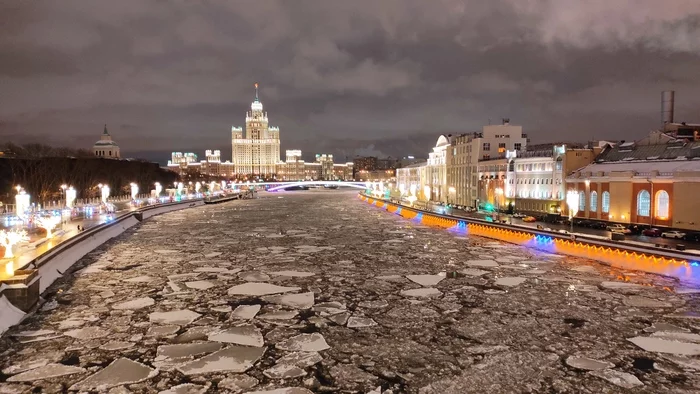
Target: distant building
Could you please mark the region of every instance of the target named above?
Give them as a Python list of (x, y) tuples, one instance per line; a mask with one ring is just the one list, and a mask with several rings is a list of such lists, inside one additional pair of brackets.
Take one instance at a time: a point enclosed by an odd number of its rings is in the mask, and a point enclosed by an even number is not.
[(343, 181), (352, 180), (353, 168), (353, 163), (336, 164), (333, 160), (333, 155), (327, 154), (316, 154), (316, 162), (305, 162), (302, 158), (302, 154), (301, 150), (286, 150), (286, 160), (277, 165), (277, 179), (285, 181), (318, 180), (345, 180)]
[(591, 163), (600, 152), (601, 148), (573, 148), (566, 145), (553, 145), (548, 148), (544, 145), (539, 145), (545, 149), (520, 151), (508, 151), (504, 159), (483, 160), (479, 162), (478, 167), (479, 188), (477, 197), (481, 206), (490, 205), (497, 209), (524, 212), (529, 214), (566, 213), (565, 201), (566, 197), (566, 189), (565, 180), (567, 174)]
[(255, 83), (255, 98), (251, 105), (251, 111), (246, 113), (245, 135), (240, 127), (232, 127), (232, 160), (236, 174), (270, 176), (275, 174), (277, 165), (280, 161), (280, 140), (278, 127), (269, 126), (267, 113), (263, 111), (263, 106), (258, 97), (258, 84)]
[(459, 205), (476, 206), (480, 204), (478, 171), (479, 161), (484, 161), (498, 159), (505, 159), (508, 151), (522, 152), (526, 150), (528, 140), (527, 135), (522, 132), (522, 126), (511, 125), (509, 119), (503, 119), (502, 124), (484, 126), (481, 133), (465, 134), (452, 138), (452, 145), (447, 156), (447, 182), (448, 190), (453, 190), (450, 201)]
[(107, 129), (107, 125), (105, 124), (103, 132), (100, 139), (93, 146), (93, 152), (96, 157), (105, 158), (120, 159), (120, 149), (116, 142), (113, 141), (112, 138)]
[(172, 152), (171, 159), (168, 163), (167, 168), (178, 173), (182, 176), (190, 178), (201, 178), (209, 176), (218, 177), (225, 177), (229, 178), (235, 176), (234, 165), (230, 162), (220, 162), (221, 155), (219, 150), (206, 150), (205, 154), (206, 160), (197, 161), (197, 155), (193, 153)]

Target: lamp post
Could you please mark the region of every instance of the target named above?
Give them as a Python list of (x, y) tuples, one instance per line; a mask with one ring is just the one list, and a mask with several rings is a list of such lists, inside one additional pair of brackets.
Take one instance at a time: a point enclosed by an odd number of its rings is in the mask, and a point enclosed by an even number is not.
[(138, 194), (139, 190), (138, 184), (134, 183), (132, 183), (130, 184), (131, 190), (131, 199), (135, 201)]
[(65, 184), (63, 184), (59, 187), (62, 189), (62, 193), (64, 205), (64, 207), (65, 209), (67, 205), (66, 196), (66, 190), (68, 186)]
[(501, 206), (502, 198), (504, 193), (502, 187), (501, 189), (500, 187), (495, 189), (496, 197), (496, 208), (499, 213), (499, 221), (500, 219), (501, 210)]
[(571, 229), (571, 233), (573, 233), (573, 217), (577, 214), (579, 207), (578, 205), (579, 201), (579, 191), (569, 190), (566, 197), (566, 202), (569, 210), (569, 214)]

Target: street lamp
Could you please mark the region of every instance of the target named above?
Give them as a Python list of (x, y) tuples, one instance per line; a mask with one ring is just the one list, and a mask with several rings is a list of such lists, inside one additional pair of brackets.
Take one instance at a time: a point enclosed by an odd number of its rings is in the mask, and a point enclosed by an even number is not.
[(105, 184), (106, 185), (99, 184), (98, 186), (101, 190), (101, 199), (103, 204), (106, 204), (108, 199), (110, 195), (110, 190), (109, 186)]
[(155, 182), (155, 191), (156, 197), (157, 199), (160, 195), (162, 191), (162, 186), (159, 182)]
[(135, 201), (139, 191), (139, 187), (138, 184), (134, 183), (132, 183), (130, 184), (131, 190), (131, 199)]
[(67, 205), (66, 197), (65, 193), (68, 186), (65, 184), (63, 184), (59, 187), (62, 189), (62, 193), (64, 200), (64, 209)]
[(579, 191), (569, 190), (566, 197), (566, 202), (569, 209), (569, 217), (571, 225), (571, 233), (573, 233), (573, 217), (577, 214), (579, 207), (578, 205), (579, 201)]

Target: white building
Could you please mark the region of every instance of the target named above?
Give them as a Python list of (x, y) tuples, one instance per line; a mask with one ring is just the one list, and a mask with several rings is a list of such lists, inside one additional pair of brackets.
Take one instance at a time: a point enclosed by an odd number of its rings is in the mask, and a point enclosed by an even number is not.
[(255, 83), (255, 98), (251, 105), (251, 111), (246, 113), (245, 135), (240, 127), (232, 127), (232, 161), (237, 174), (252, 175), (272, 175), (276, 173), (276, 167), (280, 160), (280, 140), (278, 127), (269, 126), (267, 113), (263, 111), (263, 106), (258, 97), (258, 84)]
[(120, 158), (120, 149), (116, 142), (113, 141), (111, 136), (108, 132), (106, 123), (103, 132), (99, 141), (96, 142), (93, 146), (93, 152), (96, 157), (105, 158), (112, 158), (116, 159)]
[(424, 180), (423, 192), (425, 200), (447, 202), (448, 195), (446, 161), (447, 149), (451, 144), (451, 135), (441, 135), (438, 139), (435, 146), (430, 153), (425, 170), (427, 179)]
[(480, 181), (478, 177), (479, 160), (505, 159), (507, 151), (525, 151), (527, 143), (527, 135), (522, 133), (522, 126), (511, 125), (508, 119), (503, 119), (502, 124), (484, 126), (481, 133), (466, 134), (453, 138), (454, 142), (451, 148), (451, 155), (448, 159), (448, 190), (454, 190), (454, 196), (450, 196), (450, 201), (460, 205), (478, 206), (479, 194)]

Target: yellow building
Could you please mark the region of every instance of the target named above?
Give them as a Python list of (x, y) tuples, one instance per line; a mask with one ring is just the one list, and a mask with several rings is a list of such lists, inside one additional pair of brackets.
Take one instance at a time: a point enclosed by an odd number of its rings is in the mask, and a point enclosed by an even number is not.
[(622, 143), (618, 146), (605, 148), (592, 164), (584, 167), (568, 176), (566, 180), (568, 190), (578, 193), (578, 217), (620, 223), (631, 223), (642, 224), (658, 227), (668, 227), (685, 230), (700, 231), (700, 212), (697, 208), (697, 197), (700, 193), (700, 142), (691, 142), (679, 139), (668, 139), (667, 143), (655, 144), (648, 144), (649, 138), (635, 142)]

